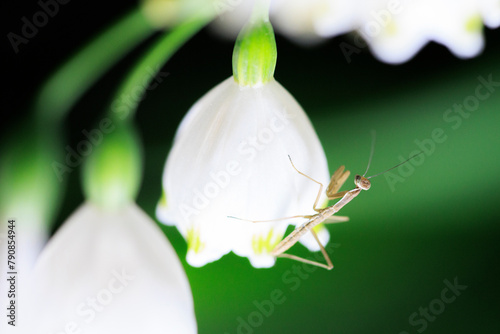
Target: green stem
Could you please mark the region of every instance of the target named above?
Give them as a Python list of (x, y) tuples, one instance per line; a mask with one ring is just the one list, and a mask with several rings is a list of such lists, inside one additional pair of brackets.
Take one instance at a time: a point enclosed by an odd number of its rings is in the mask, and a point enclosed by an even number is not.
[(49, 122), (53, 124), (58, 124), (73, 105), (108, 69), (139, 43), (154, 32), (155, 28), (151, 25), (143, 15), (142, 10), (138, 7), (133, 10), (122, 18), (80, 50), (52, 75), (43, 87), (35, 99), (34, 112), (38, 122), (45, 125)]
[(115, 63), (130, 50), (156, 30), (144, 17), (139, 7), (124, 16), (80, 50), (51, 75), (35, 97), (30, 112), (29, 119), (24, 121), (12, 132), (10, 141), (1, 143), (0, 179), (9, 183), (0, 192), (0, 205), (2, 213), (16, 212), (21, 203), (30, 208), (30, 213), (38, 218), (24, 223), (29, 225), (37, 222), (50, 223), (57, 209), (62, 191), (61, 183), (72, 169), (64, 165), (65, 161), (58, 147), (62, 119), (84, 92)]
[(255, 2), (250, 19), (251, 22), (262, 21), (266, 22), (269, 21), (269, 16), (270, 0), (255, 0)]
[(114, 96), (108, 110), (108, 115), (111, 120), (110, 125), (113, 131), (105, 136), (103, 142), (85, 162), (83, 173), (83, 185), (87, 199), (105, 208), (118, 208), (136, 197), (142, 180), (142, 156), (141, 147), (132, 122), (132, 118), (145, 91), (158, 71), (181, 46), (213, 18), (205, 15), (183, 22), (161, 37), (145, 54), (130, 71)]
[(143, 95), (148, 86), (151, 81), (161, 68), (180, 47), (207, 24), (213, 17), (207, 15), (198, 17), (185, 21), (174, 28), (170, 32), (166, 32), (145, 54), (136, 64), (117, 91), (108, 111), (112, 119), (122, 121), (128, 120), (132, 118)]
[(256, 0), (252, 14), (249, 20), (242, 29), (237, 38), (233, 52), (232, 64), (234, 80), (241, 86), (257, 86), (268, 82), (273, 79), (277, 58), (277, 51), (273, 28), (269, 20), (269, 0)]

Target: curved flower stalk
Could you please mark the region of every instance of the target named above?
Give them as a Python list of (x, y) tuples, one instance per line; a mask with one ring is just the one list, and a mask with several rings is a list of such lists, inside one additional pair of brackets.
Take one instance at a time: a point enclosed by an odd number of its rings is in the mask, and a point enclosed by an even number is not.
[[(255, 220), (265, 220), (301, 214), (310, 214), (318, 191), (318, 185), (299, 174), (292, 168), (288, 156), (301, 171), (326, 185), (329, 176), (325, 154), (309, 119), (294, 98), (275, 80), (259, 86), (241, 87), (231, 76), (211, 90), (190, 109), (178, 129), (173, 146), (166, 163), (163, 180), (164, 195), (157, 208), (158, 218), (163, 222), (177, 227), (188, 243), (187, 262), (194, 266), (201, 266), (217, 259), (231, 251), (248, 258), (254, 267), (268, 267), (274, 265), (274, 258), (268, 254), (282, 238), (288, 224), (298, 221), (267, 222), (255, 223), (228, 218), (230, 216)], [(327, 229), (320, 229), (320, 235), (324, 243), (328, 241)], [(313, 250), (319, 250), (317, 244), (307, 243)]]
[[(443, 44), (457, 56), (462, 58), (473, 57), (480, 53), (484, 46), (482, 31), (483, 24), (492, 29), (500, 27), (500, 3), (495, 0), (387, 0), (370, 1), (366, 0), (351, 1), (347, 0), (275, 0), (271, 9), (271, 18), (278, 31), (301, 44), (310, 44), (351, 31), (359, 34), (378, 58), (383, 61), (391, 63), (401, 63), (409, 60), (424, 46), (431, 41)], [(241, 28), (241, 18), (249, 17), (249, 7), (247, 1), (241, 1), (231, 6), (225, 6), (214, 26), (224, 35), (230, 35), (228, 32)]]
[(65, 331), (92, 333), (196, 333), (193, 303), (188, 281), (175, 252), (160, 229), (141, 209), (131, 202), (118, 209), (105, 210), (87, 201), (74, 213), (50, 241), (42, 253), (33, 273), (33, 279), (30, 291), (22, 301), (28, 307), (23, 314), (26, 333), (53, 333)]
[[(27, 277), (42, 248), (48, 240), (50, 228), (58, 209), (66, 180), (65, 173), (73, 169), (65, 165), (59, 144), (62, 139), (60, 128), (63, 118), (86, 90), (118, 60), (137, 44), (155, 31), (139, 10), (133, 9), (99, 34), (65, 62), (48, 77), (35, 96), (28, 111), (30, 116), (18, 124), (8, 126), (11, 130), (8, 135), (0, 140), (0, 179), (2, 183), (0, 190), (0, 243), (5, 230), (8, 219), (16, 219), (16, 239), (19, 246), (16, 251), (17, 268), (21, 274), (20, 283)], [(2, 253), (6, 249), (2, 243), (0, 265), (8, 258)]]

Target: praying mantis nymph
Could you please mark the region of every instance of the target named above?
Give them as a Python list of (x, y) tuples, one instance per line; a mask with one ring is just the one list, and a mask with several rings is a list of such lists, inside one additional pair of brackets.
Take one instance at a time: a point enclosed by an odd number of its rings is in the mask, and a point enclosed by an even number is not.
[[(298, 170), (295, 166), (290, 156), (288, 156), (293, 168), (300, 174), (306, 177), (320, 186), (313, 208), (318, 213), (311, 215), (299, 215), (269, 220), (252, 221), (231, 216), (227, 216), (231, 218), (253, 222), (269, 222), (297, 218), (304, 218), (308, 220), (299, 226), (280, 242), (270, 253), (272, 256), (289, 258), (301, 262), (317, 266), (330, 270), (333, 268), (333, 264), (313, 228), (320, 223), (335, 223), (348, 221), (348, 217), (342, 216), (332, 216), (356, 197), (361, 191), (370, 189), (371, 185), (369, 179), (377, 176), (396, 168), (424, 152), (419, 152), (406, 160), (382, 172), (369, 177), (365, 177), (370, 165), (373, 154), (374, 140), (367, 168), (363, 175), (356, 175), (354, 180), (355, 188), (347, 191), (338, 191), (342, 186), (350, 175), (350, 171), (344, 171), (345, 167), (341, 165), (333, 174), (326, 190), (326, 195), (329, 200), (340, 198), (335, 204), (325, 208), (319, 208), (317, 207), (323, 188), (323, 184)], [(290, 248), (304, 235), (310, 231), (316, 240), (327, 263), (325, 264), (300, 257), (295, 255), (284, 253)]]

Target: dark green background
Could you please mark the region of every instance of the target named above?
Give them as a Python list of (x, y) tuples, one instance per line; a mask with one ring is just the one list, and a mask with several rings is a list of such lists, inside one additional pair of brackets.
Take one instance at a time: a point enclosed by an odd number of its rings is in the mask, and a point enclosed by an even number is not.
[[(202, 268), (193, 268), (185, 263), (186, 244), (175, 228), (164, 227), (164, 231), (181, 258), (190, 282), (194, 298), (199, 333), (238, 333), (239, 319), (258, 321), (256, 304), (271, 300), (271, 295), (281, 291), (280, 304), (275, 304), (259, 325), (239, 333), (418, 333), (422, 326), (409, 324), (410, 315), (440, 298), (446, 281), (455, 280), (468, 288), (429, 323), (425, 333), (500, 333), (500, 290), (498, 286), (499, 224), (498, 198), (500, 159), (500, 86), (456, 129), (442, 119), (445, 111), (474, 93), (480, 76), (500, 81), (499, 31), (487, 31), (487, 47), (482, 55), (470, 60), (458, 60), (443, 47), (433, 44), (426, 47), (411, 61), (397, 67), (378, 62), (366, 49), (352, 56), (351, 64), (347, 62), (338, 46), (349, 37), (339, 37), (313, 48), (301, 48), (278, 35), (278, 61), (275, 78), (291, 92), (307, 112), (325, 149), (331, 172), (343, 163), (354, 173), (363, 173), (368, 159), (371, 129), (377, 130), (377, 143), (370, 174), (384, 170), (419, 149), (415, 142), (430, 139), (435, 128), (442, 128), (447, 140), (435, 144), (433, 152), (405, 166), (415, 170), (391, 188), (384, 175), (372, 180), (372, 187), (343, 209), (342, 214), (351, 217), (351, 222), (328, 227), (335, 247), (331, 256), (335, 267), (331, 272), (320, 269), (306, 275), (292, 273), (295, 263), (281, 258), (272, 269), (254, 269), (246, 259), (231, 254)], [(159, 87), (149, 92), (138, 110), (137, 119), (145, 150), (145, 175), (138, 202), (152, 217), (161, 191), (161, 173), (176, 127), (187, 110), (200, 96), (231, 74), (232, 43), (218, 39), (206, 29), (183, 47), (164, 68), (170, 74)], [(100, 7), (96, 1), (86, 4), (72, 3), (17, 56), (9, 55), (11, 87), (6, 101), (15, 114), (22, 114), (29, 98), (44, 78), (77, 47), (124, 11)], [(119, 64), (84, 97), (68, 117), (66, 126), (69, 145), (84, 139), (81, 131), (92, 127), (128, 68), (147, 46), (151, 39)], [(69, 180), (63, 205), (54, 229), (83, 201), (78, 173), (73, 173)], [(11, 27), (17, 28), (17, 19), (35, 7), (13, 8)], [(309, 254), (301, 245), (292, 250), (305, 257)], [(352, 176), (345, 188), (352, 186)]]

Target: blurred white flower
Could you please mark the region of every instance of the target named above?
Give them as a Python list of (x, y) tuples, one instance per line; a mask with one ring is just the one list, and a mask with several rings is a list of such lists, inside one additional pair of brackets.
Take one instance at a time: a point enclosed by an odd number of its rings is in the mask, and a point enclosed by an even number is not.
[(19, 322), (28, 333), (102, 333), (197, 333), (192, 297), (186, 276), (175, 252), (159, 228), (140, 208), (131, 203), (117, 211), (106, 211), (86, 202), (65, 223), (47, 245), (33, 271), (30, 290), (21, 301), (26, 307)]
[[(60, 184), (52, 168), (53, 159), (59, 157), (54, 153), (54, 149), (45, 138), (41, 138), (28, 121), (14, 132), (19, 135), (10, 141), (2, 142), (0, 149), (0, 179), (2, 183), (0, 190), (0, 240), (7, 235), (7, 224), (8, 220), (14, 219), (15, 233), (17, 269), (21, 272), (28, 274), (34, 265), (41, 250), (47, 241), (50, 228), (50, 223), (54, 217), (58, 201)], [(5, 246), (0, 248), (0, 265), (7, 259)]]
[[(400, 63), (409, 60), (424, 46), (431, 41), (443, 44), (458, 57), (466, 58), (475, 56), (481, 52), (484, 46), (483, 33), (483, 24), (492, 29), (500, 27), (500, 2), (495, 0), (323, 0), (274, 0), (271, 7), (271, 20), (277, 31), (302, 44), (310, 44), (351, 31), (359, 33), (380, 60), (392, 63)], [(223, 9), (215, 23), (216, 29), (224, 35), (235, 36), (248, 16), (252, 1), (246, 0), (234, 1), (214, 0)]]
[(210, 27), (215, 30), (220, 35), (226, 38), (233, 39), (238, 35), (242, 28), (249, 18), (253, 8), (254, 1), (246, 0), (212, 0), (215, 17)]
[[(269, 253), (282, 238), (289, 223), (299, 223), (303, 221), (287, 221), (255, 223), (227, 218), (231, 216), (254, 220), (267, 220), (296, 215), (313, 213), (312, 207), (319, 188), (317, 184), (300, 175), (291, 167), (289, 155), (298, 169), (325, 184), (330, 180), (325, 153), (307, 116), (293, 97), (277, 82), (273, 79), (266, 83), (253, 86), (239, 86), (232, 76), (214, 88), (193, 105), (183, 120), (178, 130), (164, 170), (163, 183), (164, 194), (157, 208), (157, 215), (162, 222), (176, 226), (188, 243), (187, 262), (194, 266), (201, 266), (216, 260), (231, 250), (239, 256), (248, 257), (254, 267), (268, 267), (273, 265), (275, 260)], [(302, 240), (312, 250), (320, 249), (312, 237)], [(330, 236), (325, 228), (320, 228), (319, 235), (325, 244)]]
[(358, 31), (367, 42), (375, 55), (384, 61), (392, 63), (400, 63), (409, 60), (424, 46), (431, 40), (447, 47), (452, 53), (461, 58), (468, 58), (478, 55), (484, 47), (483, 31), (483, 23), (494, 29), (500, 25), (500, 2), (487, 0), (419, 0), (393, 1), (380, 1), (365, 11), (361, 19)]
[(276, 30), (295, 41), (304, 45), (317, 43), (325, 38), (349, 32), (355, 29), (358, 23), (359, 5), (359, 1), (325, 0), (275, 0), (271, 20)]

